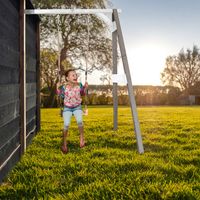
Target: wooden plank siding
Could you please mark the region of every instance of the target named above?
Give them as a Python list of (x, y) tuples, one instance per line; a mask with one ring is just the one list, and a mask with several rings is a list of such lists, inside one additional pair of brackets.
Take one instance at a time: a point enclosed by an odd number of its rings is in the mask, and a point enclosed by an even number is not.
[[(20, 158), (19, 149), (16, 151), (14, 151), (19, 144), (20, 123), (19, 102), (20, 102), (19, 95), (19, 3), (16, 3), (16, 1), (8, 0), (6, 1), (0, 0), (0, 139), (0, 182)], [(9, 158), (8, 162), (4, 162)]]
[(36, 133), (39, 131), (40, 131), (41, 127), (41, 119), (40, 104), (41, 100), (40, 97), (41, 83), (41, 79), (40, 62), (40, 22), (39, 19), (36, 27), (36, 37), (37, 35), (36, 42), (36, 47), (37, 51), (36, 56), (36, 97), (37, 95), (36, 104)]
[(29, 137), (32, 137), (36, 132), (36, 102), (37, 98), (36, 93), (36, 68), (37, 56), (36, 58), (37, 52), (36, 46), (37, 30), (37, 25), (33, 16), (27, 16), (26, 21), (26, 53), (27, 51), (26, 60), (26, 84), (27, 82), (26, 88), (27, 86), (26, 99), (27, 102), (26, 107), (26, 123), (26, 133), (28, 138), (27, 139), (30, 144), (30, 140)]
[[(20, 102), (21, 101), (20, 96), (20, 39), (19, 28), (20, 30), (19, 16), (20, 0), (0, 0), (0, 184), (7, 174), (20, 159), (21, 155), (20, 138), (20, 132), (21, 130), (20, 125), (21, 121)], [(37, 78), (38, 78), (38, 49), (37, 38), (40, 37), (36, 34), (39, 33), (37, 29), (38, 28), (39, 18), (38, 16), (27, 16), (26, 19), (26, 143), (30, 144), (32, 139), (36, 133), (37, 127), (37, 118), (38, 108), (37, 104), (38, 84)], [(26, 4), (27, 8), (34, 9), (30, 1), (31, 0), (26, 0)]]

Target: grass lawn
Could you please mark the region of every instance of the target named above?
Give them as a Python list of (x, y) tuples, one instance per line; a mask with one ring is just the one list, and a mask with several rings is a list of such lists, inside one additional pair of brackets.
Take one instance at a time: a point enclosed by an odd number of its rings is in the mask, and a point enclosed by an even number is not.
[(70, 129), (69, 144), (69, 153), (65, 155), (60, 152), (62, 120), (59, 116), (59, 109), (41, 109), (42, 125), (41, 130), (33, 140), (27, 151), (21, 160), (8, 176), (0, 187), (0, 199), (109, 199), (134, 199), (138, 200), (147, 199), (155, 200), (160, 199), (174, 199), (187, 200), (200, 199), (200, 107), (139, 107), (138, 111), (145, 151), (142, 155), (138, 154), (135, 136), (133, 130), (130, 108), (124, 107), (119, 107), (119, 128), (117, 132), (112, 131), (112, 107), (91, 107), (89, 110), (89, 115), (84, 117), (85, 127), (85, 137), (88, 145), (83, 149), (79, 149), (79, 136), (77, 126), (73, 118)]

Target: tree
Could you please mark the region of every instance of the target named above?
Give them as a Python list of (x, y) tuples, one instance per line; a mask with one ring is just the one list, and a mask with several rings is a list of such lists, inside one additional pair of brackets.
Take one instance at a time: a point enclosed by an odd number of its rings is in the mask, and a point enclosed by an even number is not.
[[(72, 66), (77, 69), (85, 70), (86, 66), (86, 58), (88, 62), (88, 74), (95, 70), (107, 71), (112, 65), (111, 44), (111, 40), (108, 36), (107, 32), (108, 28), (106, 24), (99, 18), (95, 15), (62, 15), (58, 16), (50, 15), (52, 16), (43, 15), (41, 18), (41, 48), (49, 48), (58, 53), (59, 48), (57, 47), (60, 46), (61, 75), (63, 74), (67, 67)], [(105, 8), (106, 1), (102, 0), (58, 0), (33, 0), (33, 3), (36, 8)], [(57, 67), (58, 59), (55, 59), (53, 64), (47, 66), (52, 68), (53, 71), (58, 73)], [(55, 78), (55, 72), (52, 77), (52, 84), (51, 89), (54, 90), (58, 78)], [(48, 100), (52, 102), (55, 97), (55, 92), (52, 91), (50, 97), (52, 99)], [(58, 43), (58, 36), (60, 39), (60, 45)], [(88, 29), (89, 31), (89, 44), (88, 41)], [(63, 63), (69, 63), (66, 65)]]
[[(44, 107), (55, 107), (57, 104), (55, 96), (56, 94), (56, 87), (55, 82), (57, 81), (58, 77), (58, 69), (56, 63), (55, 65), (57, 58), (57, 51), (56, 53), (53, 49), (49, 49), (45, 48), (47, 49), (42, 49), (40, 53), (40, 60), (41, 78), (41, 84), (42, 92), (46, 95), (45, 98)], [(70, 68), (72, 67), (71, 64), (65, 61), (63, 64), (65, 67), (66, 68)]]
[[(58, 28), (59, 29), (60, 37), (61, 49), (60, 53), (61, 67), (63, 71), (64, 69), (62, 61), (67, 59), (72, 65), (84, 70), (86, 57), (88, 61), (89, 67), (89, 73), (96, 69), (99, 70), (103, 70), (107, 68), (111, 68), (111, 41), (107, 33), (108, 28), (106, 24), (95, 15), (66, 15), (54, 16), (45, 16), (41, 16), (42, 20), (41, 25), (41, 34), (42, 46), (46, 46), (46, 44), (51, 44), (50, 46), (55, 49), (57, 49)], [(104, 8), (105, 6), (104, 0), (86, 0), (88, 1), (80, 0), (75, 1), (69, 0), (34, 0), (35, 6), (42, 8), (46, 7), (51, 8), (92, 8)], [(88, 42), (88, 25), (89, 27), (89, 45)]]
[(185, 53), (184, 49), (181, 50), (178, 55), (171, 56), (167, 57), (166, 62), (166, 66), (161, 74), (161, 78), (164, 84), (167, 84), (173, 86), (178, 86), (185, 94), (189, 94), (192, 87), (197, 84), (200, 80), (200, 56), (199, 49), (194, 45), (192, 50), (188, 49), (187, 49)]
[(191, 87), (190, 94), (193, 95), (200, 95), (200, 81), (199, 81), (195, 83), (194, 86)]
[(179, 88), (177, 87), (168, 87), (167, 90), (167, 104), (170, 105), (176, 105), (180, 104), (179, 100), (180, 102), (179, 97), (181, 96), (181, 92)]

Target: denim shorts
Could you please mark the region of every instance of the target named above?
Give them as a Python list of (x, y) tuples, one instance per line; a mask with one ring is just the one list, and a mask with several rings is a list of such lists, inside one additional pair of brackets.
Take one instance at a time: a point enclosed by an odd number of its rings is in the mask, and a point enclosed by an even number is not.
[(83, 126), (83, 121), (82, 117), (83, 113), (82, 114), (82, 109), (81, 105), (77, 105), (79, 106), (73, 108), (67, 107), (65, 106), (63, 110), (63, 114), (64, 126), (64, 130), (68, 130), (68, 128), (70, 124), (72, 115), (74, 115), (76, 119), (76, 121), (78, 125), (79, 126)]

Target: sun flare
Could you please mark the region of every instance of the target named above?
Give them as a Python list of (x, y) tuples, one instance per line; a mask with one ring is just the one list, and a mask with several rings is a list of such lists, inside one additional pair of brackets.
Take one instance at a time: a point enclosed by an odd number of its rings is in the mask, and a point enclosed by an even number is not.
[(144, 85), (148, 84), (155, 85), (160, 85), (161, 83), (160, 78), (160, 74), (163, 69), (165, 64), (165, 60), (168, 54), (167, 53), (166, 49), (158, 45), (150, 44), (146, 44), (137, 47), (133, 49), (128, 53), (129, 57), (129, 61), (134, 84), (139, 84)]

